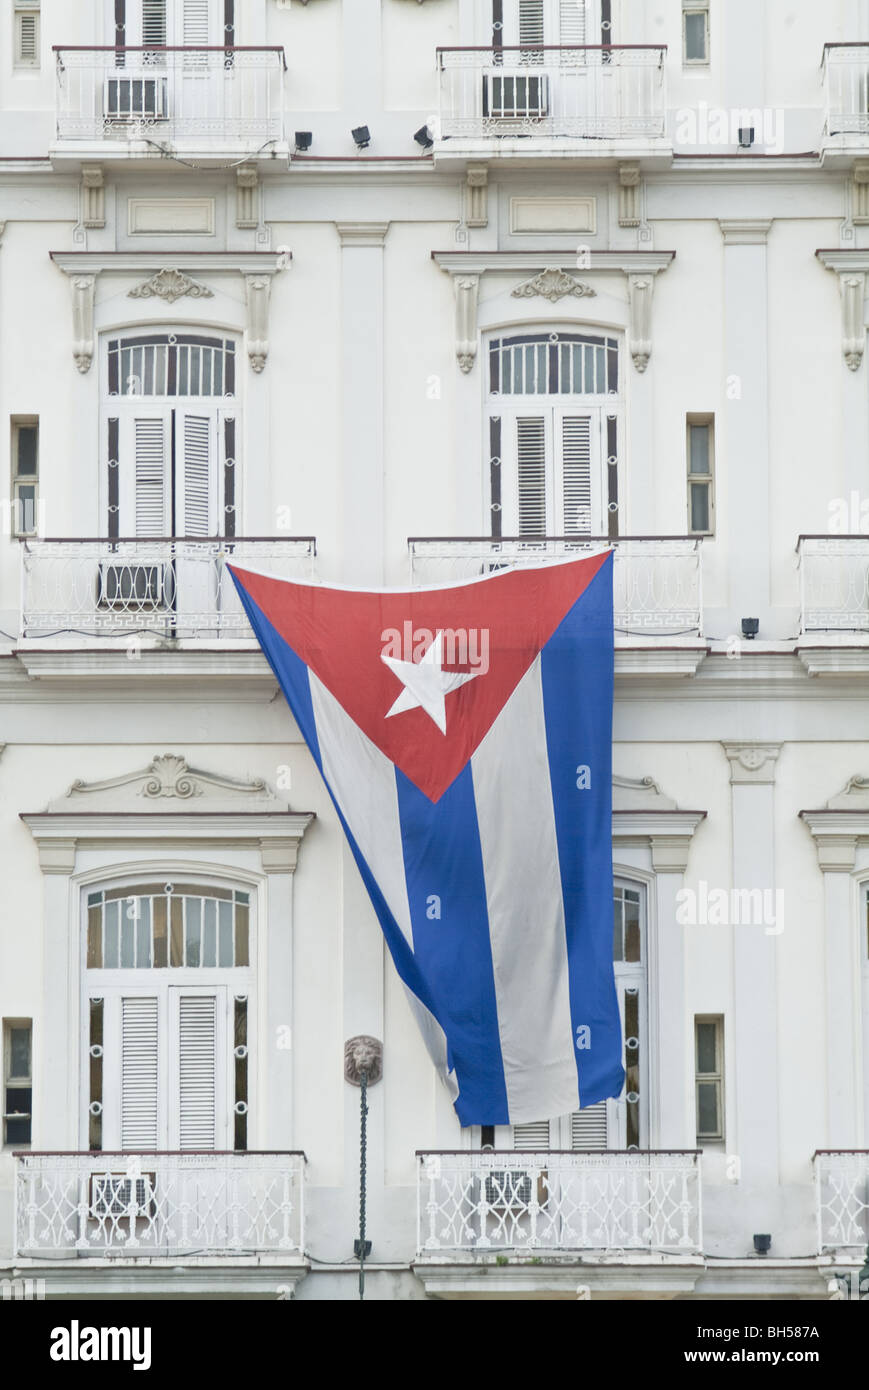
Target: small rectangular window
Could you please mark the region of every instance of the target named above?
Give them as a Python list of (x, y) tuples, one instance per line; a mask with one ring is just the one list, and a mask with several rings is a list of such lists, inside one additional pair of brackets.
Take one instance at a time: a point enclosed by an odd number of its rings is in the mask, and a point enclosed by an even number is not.
[(10, 1146), (27, 1146), (31, 1141), (32, 1089), (32, 1024), (30, 1020), (18, 1020), (8, 1019), (3, 1021), (3, 1064), (4, 1072), (3, 1101), (3, 1144)]
[(724, 1141), (723, 1054), (723, 1017), (695, 1017), (695, 1066), (697, 1143)]
[(687, 480), (688, 502), (688, 532), (694, 535), (710, 535), (714, 533), (714, 417), (710, 415), (687, 415)]
[(12, 463), (12, 534), (16, 536), (30, 536), (38, 533), (38, 442), (39, 426), (37, 417), (13, 417), (11, 449)]
[(18, 68), (38, 68), (40, 64), (40, 29), (39, 0), (16, 0), (13, 12), (13, 67)]
[(683, 62), (687, 65), (709, 65), (709, 5), (691, 3), (683, 5)]

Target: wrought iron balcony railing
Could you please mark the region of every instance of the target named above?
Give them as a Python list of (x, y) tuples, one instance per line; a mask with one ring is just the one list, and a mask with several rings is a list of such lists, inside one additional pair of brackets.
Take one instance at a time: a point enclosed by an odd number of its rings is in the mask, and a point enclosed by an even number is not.
[(418, 1257), (450, 1253), (611, 1251), (699, 1255), (702, 1247), (699, 1153), (634, 1151), (586, 1152), (463, 1151), (418, 1153)]
[(157, 146), (178, 141), (219, 146), (242, 144), (254, 148), (283, 138), (282, 80), (286, 65), (282, 47), (109, 47), (54, 47), (57, 67), (57, 136), (59, 142), (148, 141)]
[(830, 135), (869, 135), (869, 43), (835, 43), (825, 45), (822, 68), (825, 109), (825, 134)]
[(63, 1152), (59, 1153), (16, 1152), (15, 1257), (154, 1256), (267, 1254), (300, 1256), (304, 1248), (304, 1154), (300, 1152), (163, 1152), (134, 1153)]
[(813, 633), (846, 633), (869, 634), (869, 535), (802, 535), (798, 542), (801, 606), (801, 632), (805, 635)]
[(226, 564), (235, 563), (289, 578), (312, 578), (316, 545), (313, 537), (271, 538), (39, 539), (22, 542), (22, 639), (39, 639), (66, 635), (102, 638), (144, 636), (215, 639), (254, 639)]
[(860, 1256), (869, 1245), (869, 1150), (817, 1151), (814, 1156), (814, 1172), (818, 1234), (818, 1254), (834, 1251), (852, 1251)]
[(441, 139), (461, 137), (550, 136), (605, 141), (664, 137), (666, 126), (664, 61), (667, 47), (646, 45), (616, 46), (539, 46), (438, 48), (440, 96), (439, 128), (436, 134)]
[(533, 565), (595, 553), (608, 546), (614, 547), (614, 621), (617, 634), (647, 638), (701, 635), (702, 627), (701, 542), (695, 537), (627, 537), (611, 540), (602, 537), (466, 538), (409, 538), (412, 582), (417, 585), (453, 582), (492, 573), (510, 564)]

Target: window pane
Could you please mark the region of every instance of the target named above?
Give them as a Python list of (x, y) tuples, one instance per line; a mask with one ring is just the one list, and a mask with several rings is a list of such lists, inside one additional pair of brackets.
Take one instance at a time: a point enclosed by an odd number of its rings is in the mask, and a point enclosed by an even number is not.
[(87, 968), (100, 968), (102, 964), (102, 909), (100, 905), (88, 907), (87, 952)]
[(185, 903), (186, 933), (186, 965), (199, 967), (201, 960), (202, 900), (198, 898), (186, 898)]
[(104, 968), (113, 969), (118, 968), (120, 963), (119, 954), (119, 901), (107, 902), (105, 906), (104, 931)]
[(235, 966), (249, 966), (249, 910), (245, 900), (244, 906), (240, 901), (236, 904), (235, 913)]
[(641, 946), (639, 916), (639, 904), (626, 899), (624, 911), (625, 915), (625, 951), (624, 958), (626, 962), (637, 963), (641, 961)]
[(167, 964), (167, 901), (165, 896), (154, 897), (153, 903), (154, 925), (153, 933), (154, 947), (154, 968), (165, 968)]
[(709, 485), (705, 483), (693, 483), (690, 487), (691, 515), (691, 529), (695, 532), (706, 532), (710, 531), (709, 516)]
[(170, 967), (179, 967), (183, 965), (183, 899), (177, 896), (169, 898), (170, 916)]
[(694, 474), (708, 475), (710, 471), (709, 425), (689, 425), (689, 473)]
[(10, 1062), (9, 1079), (24, 1079), (30, 1077), (30, 1043), (31, 1033), (29, 1027), (11, 1027), (10, 1032)]
[(35, 426), (19, 426), (17, 433), (17, 476), (35, 477), (37, 473), (37, 430)]
[(700, 1082), (697, 1087), (698, 1105), (698, 1136), (717, 1136), (721, 1131), (719, 1117), (719, 1106), (718, 1102), (719, 1082)]
[(614, 901), (614, 926), (613, 949), (613, 957), (614, 961), (622, 961), (624, 957), (622, 916), (622, 902), (620, 897), (616, 897)]
[(706, 61), (707, 56), (706, 47), (706, 14), (702, 12), (685, 13), (684, 19), (685, 25), (685, 53), (687, 61)]
[(207, 967), (214, 967), (217, 963), (217, 903), (212, 899), (205, 899), (204, 905), (203, 943), (202, 954), (202, 964)]
[(151, 956), (151, 900), (147, 898), (138, 898), (136, 902), (138, 915), (136, 922), (136, 935), (137, 939), (136, 954), (136, 964), (138, 968), (150, 968), (152, 963)]
[(18, 513), (18, 529), (22, 532), (33, 532), (36, 528), (36, 488), (32, 485), (18, 485), (17, 491)]
[(138, 917), (137, 900), (133, 899), (125, 902), (122, 907), (121, 930), (121, 968), (133, 968), (135, 964), (135, 953), (136, 929)]
[(31, 1115), (32, 1095), (30, 1088), (15, 1088), (6, 1090), (5, 1103), (5, 1114), (17, 1114), (28, 1117), (5, 1121), (6, 1135), (6, 1142), (11, 1145), (20, 1144), (29, 1144), (31, 1140)]
[(218, 957), (218, 964), (222, 967), (231, 967), (233, 963), (233, 904), (221, 901), (218, 905), (219, 932)]
[(715, 1074), (719, 1071), (717, 1056), (716, 1038), (717, 1028), (714, 1023), (697, 1023), (697, 1074)]

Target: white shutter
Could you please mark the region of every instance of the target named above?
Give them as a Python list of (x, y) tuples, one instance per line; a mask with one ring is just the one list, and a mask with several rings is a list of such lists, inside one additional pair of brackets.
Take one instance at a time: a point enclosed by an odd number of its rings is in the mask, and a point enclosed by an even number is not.
[(167, 518), (167, 418), (163, 415), (134, 418), (133, 424), (133, 459), (135, 536), (140, 537), (165, 537), (169, 529)]
[(518, 10), (519, 44), (523, 46), (539, 46), (545, 42), (544, 33), (544, 22), (545, 0), (518, 0)]
[(176, 418), (178, 433), (176, 439), (181, 464), (179, 481), (180, 495), (177, 501), (178, 533), (188, 536), (209, 536), (217, 529), (211, 518), (216, 518), (215, 435), (215, 418), (211, 415), (197, 415), (178, 411)]
[(15, 41), (14, 64), (18, 66), (37, 66), (39, 62), (39, 13), (16, 13), (15, 18)]
[(593, 530), (592, 451), (592, 421), (590, 416), (564, 416), (561, 422), (561, 492), (563, 512), (563, 535), (591, 535)]
[(167, 43), (167, 0), (142, 0), (141, 46), (165, 47)]
[(158, 999), (154, 996), (127, 996), (121, 1000), (121, 1149), (134, 1151), (156, 1149), (158, 1141)]
[(179, 997), (178, 1049), (179, 1065), (178, 1093), (179, 1115), (179, 1147), (183, 1150), (206, 1150), (216, 1148), (217, 1090), (217, 1030), (216, 999), (214, 995), (192, 994)]
[(516, 471), (518, 535), (543, 536), (547, 532), (546, 489), (547, 460), (546, 455), (546, 419), (542, 416), (516, 418)]
[(587, 11), (586, 0), (559, 0), (559, 43), (564, 46), (576, 45), (581, 46), (587, 44)]
[(570, 1119), (570, 1147), (574, 1150), (602, 1150), (608, 1148), (607, 1102), (603, 1100), (586, 1109), (571, 1113)]
[(186, 47), (207, 47), (211, 43), (210, 28), (210, 0), (183, 0), (182, 19), (182, 33), (181, 42)]
[(547, 1120), (516, 1125), (513, 1128), (513, 1147), (517, 1150), (532, 1152), (545, 1152), (552, 1148), (550, 1133), (550, 1122)]

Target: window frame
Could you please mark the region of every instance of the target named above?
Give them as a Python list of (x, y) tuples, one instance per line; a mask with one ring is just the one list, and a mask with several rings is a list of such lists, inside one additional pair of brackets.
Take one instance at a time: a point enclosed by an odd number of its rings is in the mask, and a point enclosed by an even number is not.
[[(31, 538), (39, 535), (39, 455), (40, 451), (39, 428), (39, 416), (33, 415), (10, 416), (11, 448), (10, 466), (11, 474), (11, 533), (14, 538)], [(21, 430), (35, 429), (35, 470), (32, 474), (20, 472), (19, 459)], [(23, 510), (20, 501), (22, 487), (33, 487), (33, 527), (28, 529), (21, 524), (23, 520)]]
[[(4, 1017), (2, 1021), (2, 1043), (3, 1077), (2, 1147), (12, 1149), (29, 1148), (32, 1143), (33, 1109), (33, 1025), (32, 1018)], [(11, 1077), (12, 1032), (16, 1029), (26, 1029), (28, 1033), (29, 1075), (25, 1077)], [(28, 1090), (30, 1094), (30, 1112), (14, 1112), (9, 1109), (9, 1091)], [(24, 1139), (8, 1139), (7, 1126), (10, 1120), (20, 1122), (26, 1119), (28, 1123), (28, 1137)]]
[[(724, 1015), (699, 1014), (694, 1016), (695, 1123), (696, 1144), (699, 1149), (709, 1145), (724, 1145), (726, 1140), (725, 1086)], [(700, 1132), (700, 1086), (712, 1084), (716, 1087), (718, 1122), (718, 1132), (714, 1134)], [(701, 1025), (714, 1025), (716, 1068), (711, 1072), (701, 1072), (699, 1065), (699, 1029)]]
[[(709, 68), (711, 43), (710, 36), (710, 4), (698, 2), (698, 0), (683, 0), (681, 25), (682, 29), (682, 62), (684, 67), (691, 68)], [(692, 58), (688, 56), (688, 31), (687, 18), (692, 15), (702, 15), (704, 19), (704, 50), (705, 56), (701, 58)]]
[[(686, 466), (687, 535), (691, 536), (704, 537), (714, 537), (715, 533), (715, 414), (710, 412), (688, 412), (686, 416), (685, 443), (686, 451)], [(694, 427), (705, 427), (708, 431), (707, 470), (702, 473), (692, 472), (691, 432)], [(705, 487), (707, 491), (707, 515), (708, 525), (706, 529), (695, 528), (692, 523), (692, 496), (695, 487)]]

